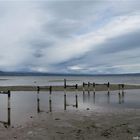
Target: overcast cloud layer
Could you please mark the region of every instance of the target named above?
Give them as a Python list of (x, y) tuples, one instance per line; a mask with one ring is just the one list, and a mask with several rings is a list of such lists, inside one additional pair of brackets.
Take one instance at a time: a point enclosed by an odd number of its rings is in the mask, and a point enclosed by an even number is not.
[(51, 72), (62, 73), (82, 73), (99, 74), (122, 73), (135, 73), (140, 72), (140, 0), (74, 0), (68, 1), (64, 0), (42, 1), (35, 1), (31, 0), (21, 1), (14, 1), (0, 1), (0, 70), (5, 71)]

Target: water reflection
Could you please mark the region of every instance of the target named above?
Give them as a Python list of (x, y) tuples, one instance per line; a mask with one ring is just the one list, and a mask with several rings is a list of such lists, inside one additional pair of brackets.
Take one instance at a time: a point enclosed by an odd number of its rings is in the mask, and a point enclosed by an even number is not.
[(108, 91), (107, 96), (107, 103), (110, 104), (110, 91)]
[(40, 109), (40, 103), (39, 94), (39, 90), (37, 93), (37, 112), (40, 113), (41, 112)]
[(124, 102), (124, 92), (123, 90), (121, 94), (119, 91), (118, 95), (119, 99), (119, 104), (123, 104)]
[[(75, 91), (77, 92), (54, 92), (51, 94), (48, 92), (39, 91), (33, 92), (18, 92), (14, 94), (16, 92), (12, 92), (12, 99), (10, 94), (5, 95), (7, 96), (5, 100), (4, 100), (0, 97), (0, 104), (2, 101), (6, 104), (0, 105), (0, 115), (3, 114), (3, 116), (0, 116), (0, 122), (7, 125), (7, 126), (12, 124), (16, 122), (13, 122), (22, 119), (27, 118), (26, 115), (30, 116), (34, 116), (40, 114), (38, 113), (47, 112), (52, 112), (62, 110), (75, 110), (73, 109), (85, 110), (86, 108), (90, 108), (90, 110), (94, 109), (96, 107), (111, 107), (111, 108), (115, 107), (122, 108), (120, 107), (135, 108), (140, 108), (140, 104), (139, 100), (140, 96), (139, 92), (140, 90), (133, 90), (129, 91), (120, 91), (122, 92), (114, 91), (105, 92), (107, 91), (98, 92), (96, 91), (97, 92), (89, 91), (91, 92), (85, 91), (81, 92)], [(1, 120), (5, 120), (6, 117), (6, 122)], [(11, 116), (12, 118), (12, 123), (11, 120)], [(2, 113), (5, 112), (7, 113)]]

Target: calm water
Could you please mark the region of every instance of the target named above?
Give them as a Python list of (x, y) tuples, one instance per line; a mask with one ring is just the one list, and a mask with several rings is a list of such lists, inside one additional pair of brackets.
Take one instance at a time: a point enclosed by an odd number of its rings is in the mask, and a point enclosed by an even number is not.
[(90, 82), (103, 83), (107, 82), (116, 83), (136, 84), (140, 84), (140, 75), (135, 76), (129, 75), (131, 76), (122, 75), (124, 76), (0, 76), (0, 84), (1, 86), (14, 85), (43, 85), (63, 85), (63, 80), (65, 77), (68, 81), (68, 84), (73, 84), (77, 83), (78, 84), (82, 84), (82, 82)]
[[(7, 106), (8, 102), (7, 95), (4, 95), (0, 94), (0, 122), (7, 122), (9, 115), (9, 122), (10, 120), (12, 125), (19, 125), (31, 120), (33, 115), (33, 117), (38, 116), (41, 112), (50, 113), (48, 112), (60, 111), (81, 110), (85, 110), (88, 108), (94, 111), (95, 109), (102, 108), (140, 108), (140, 90), (127, 90), (124, 94), (122, 93), (118, 94), (118, 91), (115, 91), (111, 92), (108, 96), (107, 92), (96, 92), (94, 95), (93, 92), (83, 94), (81, 91), (77, 93), (78, 97), (78, 101), (77, 99), (78, 105), (76, 109), (76, 93), (74, 92), (67, 92), (66, 95), (66, 99), (64, 96), (64, 92), (53, 92), (51, 96), (48, 92), (41, 92), (38, 94), (34, 91), (25, 92), (25, 91), (12, 92), (10, 101), (11, 105), (11, 110), (8, 111)], [(82, 84), (82, 82), (90, 82), (103, 83), (108, 82), (115, 83), (136, 84), (140, 84), (140, 76), (81, 76), (70, 76), (65, 77), (63, 76), (1, 76), (0, 79), (0, 86), (19, 85), (36, 85), (34, 86), (43, 85), (63, 85), (63, 79), (66, 78), (68, 84), (76, 84), (74, 83)], [(65, 102), (66, 100), (66, 104), (65, 106)]]
[[(109, 109), (118, 108), (129, 108), (140, 109), (140, 90), (126, 90), (123, 94), (123, 92), (118, 93), (118, 91), (114, 91), (109, 94), (106, 92), (96, 92), (94, 95), (93, 92), (88, 93), (86, 91), (84, 95), (83, 92), (78, 92), (77, 95), (78, 96), (77, 101), (77, 107), (76, 104), (76, 93), (74, 92), (68, 92), (66, 93), (66, 97), (65, 99), (64, 92), (53, 92), (51, 95), (47, 92), (40, 92), (39, 94), (36, 92), (31, 92), (24, 91), (12, 92), (10, 101), (11, 105), (11, 109), (9, 114), (10, 120), (12, 125), (19, 125), (31, 120), (32, 118), (31, 116), (35, 117), (39, 115), (42, 112), (48, 113), (58, 111), (64, 111), (81, 110), (85, 110), (88, 108), (92, 111), (99, 108), (104, 110), (106, 108), (111, 108)], [(4, 95), (0, 94), (0, 121), (3, 122), (7, 122), (8, 117), (7, 102), (7, 95)], [(65, 103), (66, 100), (66, 105)]]

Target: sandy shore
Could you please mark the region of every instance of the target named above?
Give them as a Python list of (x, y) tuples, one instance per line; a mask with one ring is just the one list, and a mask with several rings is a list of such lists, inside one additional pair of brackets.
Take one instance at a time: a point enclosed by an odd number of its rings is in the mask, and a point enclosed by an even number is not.
[[(0, 91), (8, 91), (6, 90), (15, 91), (35, 91), (37, 90), (37, 86), (0, 86)], [(97, 86), (96, 84), (95, 90), (98, 91), (104, 91), (108, 90), (107, 86), (103, 84), (98, 84)], [(140, 85), (124, 85), (124, 89), (140, 89)], [(63, 91), (64, 89), (64, 87), (62, 86), (52, 86), (52, 91)], [(116, 84), (111, 84), (110, 86), (110, 90), (119, 90), (119, 86)], [(49, 91), (50, 86), (40, 86), (40, 90), (43, 91)], [(69, 91), (74, 91), (75, 89), (75, 87), (67, 87), (66, 90)], [(81, 85), (78, 86), (78, 91), (82, 91), (83, 90), (83, 86)], [(93, 86), (90, 86), (89, 89), (86, 85), (85, 90), (93, 90)]]
[(0, 139), (3, 140), (16, 140), (14, 139), (21, 140), (94, 140), (92, 139), (99, 140), (133, 140), (134, 137), (140, 136), (140, 109), (134, 110), (136, 109), (123, 109), (117, 110), (119, 109), (107, 110), (102, 110), (98, 109), (93, 111), (87, 110), (83, 111), (67, 112), (69, 111), (63, 112), (43, 113), (39, 114), (38, 118), (32, 118), (32, 121), (22, 126), (6, 128), (4, 128), (1, 124), (0, 129)]

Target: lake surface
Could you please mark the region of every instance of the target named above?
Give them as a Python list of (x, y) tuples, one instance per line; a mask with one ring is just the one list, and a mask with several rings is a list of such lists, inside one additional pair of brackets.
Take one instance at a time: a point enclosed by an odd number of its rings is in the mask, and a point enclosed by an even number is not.
[(82, 82), (89, 82), (102, 83), (111, 82), (109, 83), (130, 84), (140, 84), (140, 75), (134, 75), (136, 76), (130, 75), (123, 75), (121, 76), (0, 76), (0, 86), (7, 86), (24, 85), (42, 86), (51, 85), (63, 85), (63, 80), (66, 79), (68, 84), (82, 84)]
[[(38, 93), (35, 91), (23, 91), (11, 92), (11, 97), (10, 99), (11, 109), (9, 114), (7, 107), (8, 101), (7, 95), (0, 94), (0, 122), (7, 122), (8, 118), (8, 112), (11, 123), (11, 125), (19, 125), (31, 120), (33, 116), (34, 117), (38, 116), (41, 112), (47, 113), (51, 113), (59, 111), (67, 111), (80, 110), (84, 111), (85, 110), (90, 109), (90, 111), (94, 111), (94, 110), (99, 108), (104, 110), (105, 109), (111, 109), (115, 108), (119, 109), (126, 108), (140, 109), (140, 90), (125, 90), (124, 92), (114, 91), (108, 93), (105, 91), (93, 93), (92, 90), (90, 93), (86, 92), (85, 93), (81, 92), (66, 92), (66, 97), (64, 92), (52, 92), (51, 96), (49, 93), (50, 92), (46, 92), (42, 91)], [(77, 103), (76, 101), (76, 94), (77, 95)]]

